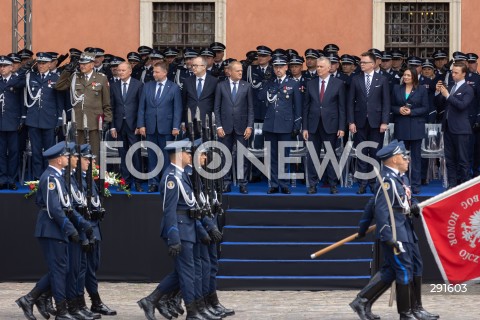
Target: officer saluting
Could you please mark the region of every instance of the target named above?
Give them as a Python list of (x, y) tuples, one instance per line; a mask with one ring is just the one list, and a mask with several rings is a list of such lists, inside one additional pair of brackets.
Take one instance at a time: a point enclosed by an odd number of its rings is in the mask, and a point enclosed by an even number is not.
[(169, 154), (171, 163), (167, 168), (161, 180), (160, 189), (163, 196), (163, 218), (161, 224), (161, 234), (168, 247), (168, 254), (174, 258), (175, 264), (174, 270), (165, 277), (150, 295), (138, 301), (138, 305), (144, 310), (146, 318), (150, 320), (155, 318), (154, 314), (155, 306), (162, 296), (170, 293), (180, 287), (187, 311), (187, 319), (203, 319), (199, 314), (194, 299), (194, 286), (195, 274), (193, 246), (196, 241), (196, 226), (194, 210), (196, 203), (192, 183), (184, 169), (193, 161), (190, 152), (191, 142), (183, 140), (169, 144), (165, 149)]
[(50, 148), (43, 153), (49, 164), (45, 172), (41, 175), (36, 196), (36, 202), (40, 209), (34, 235), (38, 238), (48, 266), (49, 272), (39, 280), (30, 293), (22, 297), (15, 302), (21, 308), (28, 319), (35, 319), (32, 309), (35, 302), (42, 293), (48, 291), (51, 287), (57, 310), (56, 320), (74, 319), (67, 312), (66, 291), (66, 284), (68, 268), (68, 245), (70, 241), (79, 242), (79, 235), (69, 218), (72, 213), (70, 200), (62, 171), (68, 164), (68, 152), (63, 141)]

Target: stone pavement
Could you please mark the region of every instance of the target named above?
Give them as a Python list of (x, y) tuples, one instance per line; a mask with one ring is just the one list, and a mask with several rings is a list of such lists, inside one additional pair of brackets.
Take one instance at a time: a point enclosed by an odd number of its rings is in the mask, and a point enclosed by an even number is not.
[[(233, 320), (266, 319), (290, 320), (303, 319), (318, 319), (335, 320), (340, 319), (351, 320), (358, 319), (347, 304), (355, 297), (357, 291), (336, 290), (336, 291), (223, 291), (218, 292), (221, 301), (226, 307), (235, 309), (236, 315), (228, 318)], [(424, 285), (424, 292), (423, 303), (427, 310), (441, 314), (441, 320), (480, 320), (480, 284), (468, 286), (468, 294), (451, 294), (425, 293), (431, 289), (430, 285)], [(149, 293), (155, 288), (156, 284), (120, 283), (111, 283), (101, 282), (100, 287), (101, 296), (108, 306), (117, 310), (118, 315), (113, 317), (103, 316), (103, 319), (122, 320), (135, 320), (145, 319), (142, 310), (137, 306), (136, 301)], [(22, 312), (14, 302), (20, 296), (27, 293), (32, 287), (34, 283), (0, 283), (0, 320), (20, 320), (25, 319)], [(398, 319), (395, 303), (392, 308), (388, 307), (389, 290), (374, 305), (374, 312), (382, 316), (382, 319)], [(35, 308), (35, 314), (38, 319), (42, 318)], [(164, 319), (157, 313), (157, 319)]]

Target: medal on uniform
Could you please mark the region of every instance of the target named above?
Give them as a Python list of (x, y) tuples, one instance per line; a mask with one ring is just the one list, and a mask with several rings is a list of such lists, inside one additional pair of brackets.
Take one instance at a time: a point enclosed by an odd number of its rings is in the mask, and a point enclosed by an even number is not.
[(55, 188), (55, 183), (53, 182), (49, 182), (48, 185), (48, 189), (50, 190), (54, 190)]
[(175, 187), (175, 183), (172, 181), (168, 181), (167, 184), (167, 188), (169, 189), (173, 189)]

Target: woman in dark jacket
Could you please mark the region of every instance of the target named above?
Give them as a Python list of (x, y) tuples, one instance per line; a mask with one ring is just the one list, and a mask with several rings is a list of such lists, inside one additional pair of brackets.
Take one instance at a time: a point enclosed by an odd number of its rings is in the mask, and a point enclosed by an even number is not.
[(415, 68), (409, 68), (404, 73), (403, 78), (403, 84), (395, 86), (392, 93), (392, 109), (394, 116), (394, 138), (404, 141), (407, 150), (410, 150), (411, 159), (410, 166), (412, 192), (416, 194), (420, 193), (421, 175), (421, 144), (425, 134), (425, 117), (429, 110), (428, 93), (424, 87), (418, 85), (418, 75)]

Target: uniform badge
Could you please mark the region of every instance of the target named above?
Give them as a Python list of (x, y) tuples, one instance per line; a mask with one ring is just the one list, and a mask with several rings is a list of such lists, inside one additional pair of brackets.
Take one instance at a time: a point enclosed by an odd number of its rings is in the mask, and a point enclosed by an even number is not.
[(53, 182), (49, 182), (48, 187), (49, 190), (54, 190), (55, 188), (55, 183)]
[(389, 190), (390, 188), (390, 184), (388, 182), (384, 182), (383, 185), (386, 190)]
[(175, 182), (173, 181), (168, 181), (167, 184), (167, 188), (169, 189), (173, 189), (175, 186)]

